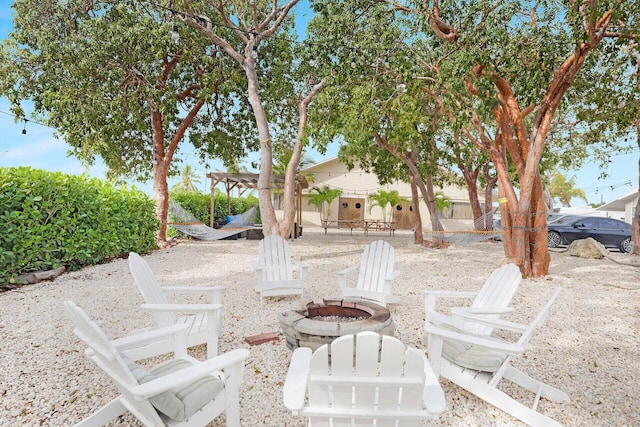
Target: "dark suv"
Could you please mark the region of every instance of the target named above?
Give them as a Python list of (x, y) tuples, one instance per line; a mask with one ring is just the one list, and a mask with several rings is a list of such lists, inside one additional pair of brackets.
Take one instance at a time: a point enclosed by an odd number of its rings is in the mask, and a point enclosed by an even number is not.
[(548, 246), (553, 248), (563, 245), (567, 245), (576, 240), (590, 237), (599, 242), (608, 248), (617, 248), (622, 252), (631, 253), (633, 250), (633, 244), (631, 240), (631, 225), (625, 222), (616, 219), (599, 217), (568, 215), (548, 224)]

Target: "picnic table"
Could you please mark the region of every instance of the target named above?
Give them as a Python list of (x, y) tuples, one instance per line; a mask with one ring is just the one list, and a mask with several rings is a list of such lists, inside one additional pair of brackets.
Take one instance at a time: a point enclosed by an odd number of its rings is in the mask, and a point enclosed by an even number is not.
[(337, 226), (337, 228), (349, 228), (352, 236), (354, 229), (363, 229), (366, 236), (370, 230), (377, 231), (389, 231), (389, 236), (395, 235), (395, 223), (392, 221), (388, 221), (369, 219), (360, 220), (359, 218), (354, 220), (322, 220), (321, 224), (324, 229), (326, 234), (329, 227), (333, 225)]

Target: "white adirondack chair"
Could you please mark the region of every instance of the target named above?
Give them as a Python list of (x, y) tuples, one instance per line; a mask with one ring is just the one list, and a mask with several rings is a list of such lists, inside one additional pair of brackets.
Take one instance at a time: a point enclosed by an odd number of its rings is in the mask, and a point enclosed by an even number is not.
[[(129, 253), (129, 265), (131, 273), (146, 303), (141, 305), (142, 309), (150, 311), (158, 326), (163, 327), (179, 324), (188, 324), (187, 343), (188, 347), (207, 343), (207, 358), (216, 357), (218, 349), (218, 340), (221, 328), (222, 292), (225, 288), (224, 286), (201, 287), (191, 286), (182, 286), (160, 287), (146, 261), (138, 253), (133, 252)], [(206, 304), (171, 304), (164, 293), (169, 293), (193, 295), (207, 295), (210, 303)], [(167, 346), (171, 346), (171, 342), (157, 342), (152, 346), (137, 349), (138, 353), (131, 355), (137, 359), (166, 353)]]
[[(284, 404), (296, 416), (309, 417), (309, 426), (335, 426), (339, 425), (358, 426), (377, 426), (419, 426), (419, 420), (434, 419), (446, 409), (444, 393), (422, 351), (406, 346), (396, 338), (368, 331), (352, 335), (344, 335), (312, 352), (310, 348), (300, 347), (293, 353), (283, 390)], [(305, 407), (305, 395), (309, 403)]]
[[(436, 291), (425, 291), (425, 312), (427, 321), (434, 324), (448, 323), (473, 334), (482, 335), (491, 335), (493, 327), (463, 318), (463, 314), (483, 315), (490, 319), (498, 319), (500, 315), (512, 312), (513, 308), (509, 306), (522, 278), (520, 270), (516, 264), (506, 264), (492, 272), (478, 292)], [(445, 315), (436, 311), (436, 304), (437, 298), (475, 298), (469, 307), (453, 307), (450, 315)]]
[[(560, 403), (569, 402), (569, 397), (560, 390), (530, 377), (510, 364), (512, 358), (523, 354), (536, 328), (541, 326), (562, 289), (558, 288), (539, 313), (529, 325), (515, 323), (499, 319), (488, 319), (482, 316), (466, 315), (476, 322), (484, 323), (492, 327), (514, 332), (520, 336), (516, 341), (509, 341), (492, 336), (479, 336), (447, 325), (439, 326), (428, 323), (424, 326), (429, 338), (428, 350), (429, 360), (435, 373), (444, 377), (473, 394), (529, 425), (544, 427), (561, 426), (558, 422), (538, 412), (537, 407), (541, 397)], [(502, 378), (508, 380), (534, 393), (533, 405), (529, 407), (519, 402), (497, 387)]]
[[(121, 394), (96, 412), (76, 425), (82, 427), (93, 427), (105, 425), (119, 416), (129, 411), (146, 426), (182, 426), (186, 427), (205, 426), (220, 414), (225, 413), (227, 426), (239, 427), (239, 390), (242, 380), (245, 362), (250, 352), (245, 349), (238, 349), (202, 362), (187, 355), (186, 338), (187, 325), (176, 325), (166, 328), (160, 328), (121, 339), (110, 341), (100, 328), (78, 307), (71, 300), (64, 303), (64, 310), (75, 326), (74, 332), (88, 347), (86, 353), (114, 382)], [(168, 338), (174, 343), (173, 358), (147, 371), (126, 356), (126, 351), (158, 339), (163, 340)]]
[[(338, 272), (340, 286), (343, 298), (354, 297), (373, 301), (385, 306), (389, 303), (397, 303), (399, 300), (397, 296), (391, 293), (392, 283), (400, 274), (400, 271), (394, 270), (395, 256), (393, 247), (388, 243), (382, 240), (378, 240), (371, 243), (365, 247), (361, 259), (360, 266), (352, 266)], [(353, 272), (358, 272), (357, 282), (355, 286), (348, 286), (347, 280), (347, 276)]]
[[(264, 237), (259, 243), (258, 252), (258, 257), (253, 263), (253, 267), (256, 273), (257, 279), (255, 290), (260, 293), (260, 300), (262, 304), (264, 297), (294, 295), (303, 295), (303, 283), (308, 271), (308, 267), (304, 262), (292, 259), (287, 241), (279, 236), (275, 235)], [(294, 265), (299, 271), (296, 278), (294, 274)]]

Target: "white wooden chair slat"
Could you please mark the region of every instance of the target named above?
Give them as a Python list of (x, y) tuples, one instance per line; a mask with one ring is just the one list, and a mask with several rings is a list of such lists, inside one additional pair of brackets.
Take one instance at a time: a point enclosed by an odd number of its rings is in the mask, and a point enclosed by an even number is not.
[[(410, 420), (434, 419), (445, 410), (444, 394), (423, 353), (415, 349), (408, 348), (396, 338), (372, 332), (362, 332), (356, 335), (344, 335), (310, 353), (308, 348), (295, 349), (283, 390), (285, 405), (296, 415), (308, 417), (310, 426), (324, 425), (339, 426), (381, 426), (394, 425), (401, 420), (401, 425), (414, 425)], [(304, 407), (304, 398), (293, 393), (300, 393), (303, 384), (307, 385), (308, 402)], [(422, 396), (428, 397), (433, 401), (425, 402)]]
[[(349, 267), (338, 272), (340, 286), (343, 297), (353, 297), (370, 300), (385, 306), (389, 303), (397, 302), (397, 297), (391, 294), (393, 280), (399, 276), (400, 272), (394, 270), (395, 258), (395, 252), (393, 247), (388, 243), (382, 240), (377, 240), (364, 247), (359, 266), (355, 266)], [(348, 275), (357, 271), (358, 275), (355, 286), (347, 286), (347, 279)]]
[[(259, 242), (258, 251), (258, 257), (253, 263), (253, 267), (256, 273), (256, 284), (255, 289), (260, 295), (261, 303), (265, 297), (293, 295), (303, 295), (303, 284), (309, 267), (304, 262), (292, 260), (288, 242), (279, 236), (266, 236)], [(295, 268), (300, 269), (297, 278), (294, 272)]]
[[(163, 287), (159, 286), (151, 269), (146, 261), (138, 253), (133, 252), (129, 253), (129, 263), (130, 271), (146, 303), (140, 307), (145, 310), (150, 311), (158, 327), (165, 327), (177, 324), (185, 324), (189, 326), (187, 337), (187, 343), (189, 347), (202, 344), (207, 344), (207, 358), (216, 357), (218, 350), (218, 342), (221, 329), (222, 313), (222, 292), (225, 286), (191, 287)], [(166, 296), (165, 292), (172, 293), (183, 293), (189, 295), (206, 295), (210, 304), (172, 304)], [(149, 357), (159, 354), (166, 353), (171, 344), (168, 341), (164, 344), (158, 343), (155, 347), (139, 348), (136, 354), (130, 353), (129, 356), (136, 359)]]
[[(354, 351), (354, 335), (349, 335), (343, 339), (334, 341), (336, 344), (331, 346), (331, 352), (330, 365), (331, 373), (342, 377), (354, 375), (353, 367)], [(352, 384), (345, 385), (343, 382), (342, 384), (334, 384), (326, 385), (326, 390), (332, 394), (332, 406), (338, 410), (351, 408), (353, 404)], [(342, 357), (335, 357), (340, 354)]]
[[(380, 336), (377, 334), (360, 335), (356, 341), (355, 366), (355, 376), (362, 378), (378, 378), (378, 366), (379, 352), (371, 349), (380, 349)], [(365, 407), (374, 407), (376, 400), (376, 388), (369, 385), (362, 385), (356, 382), (355, 387), (355, 399), (354, 404), (356, 408)]]
[[(327, 385), (313, 383), (308, 385), (309, 405), (315, 407), (330, 407), (333, 403), (333, 397), (329, 392)], [(328, 347), (324, 346), (317, 349), (310, 357), (310, 365), (307, 369), (309, 370), (309, 374), (306, 375), (305, 382), (308, 382), (308, 376), (318, 373), (327, 373), (329, 370), (329, 362)]]
[[(569, 397), (562, 391), (529, 376), (511, 365), (511, 360), (524, 352), (535, 330), (542, 325), (561, 290), (559, 287), (533, 320), (524, 328), (513, 328), (513, 323), (495, 319), (486, 319), (486, 316), (477, 316), (480, 322), (485, 322), (498, 330), (503, 323), (508, 331), (520, 330), (521, 334), (516, 342), (512, 343), (490, 336), (481, 336), (462, 330), (454, 330), (427, 322), (425, 329), (428, 339), (428, 348), (429, 360), (436, 374), (442, 376), (475, 395), (525, 423), (532, 426), (561, 426), (558, 422), (543, 414), (537, 412), (538, 401), (542, 397), (555, 402), (562, 403), (569, 402)], [(448, 354), (444, 350), (444, 342), (463, 343), (483, 367), (487, 365), (481, 361), (483, 353), (492, 360), (502, 360), (493, 368), (480, 372), (462, 361), (461, 356)], [(510, 388), (497, 387), (504, 378), (536, 395), (532, 407), (524, 405), (501, 389)]]
[[(405, 346), (399, 341), (394, 339), (390, 339), (386, 336), (382, 336), (383, 343), (380, 355), (380, 378), (385, 380), (385, 386), (379, 389), (379, 397), (378, 408), (382, 410), (389, 410), (395, 408), (399, 404), (402, 390), (411, 390), (410, 394), (416, 394), (420, 397), (423, 384), (420, 377), (421, 373), (417, 375), (411, 372), (406, 372), (403, 378), (403, 356), (405, 353)], [(389, 425), (390, 420), (381, 420), (382, 425)], [(407, 383), (404, 384), (398, 384), (399, 377)], [(414, 382), (416, 389), (412, 388), (409, 382)], [(416, 402), (415, 407), (419, 407), (420, 402)]]

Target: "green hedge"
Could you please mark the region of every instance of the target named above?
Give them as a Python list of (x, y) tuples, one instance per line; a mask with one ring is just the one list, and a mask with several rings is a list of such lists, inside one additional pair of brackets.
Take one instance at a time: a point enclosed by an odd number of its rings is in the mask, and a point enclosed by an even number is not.
[(0, 221), (2, 228), (0, 235), (0, 283), (13, 282), (19, 274), (53, 269), (63, 265), (72, 271), (82, 266), (96, 264), (112, 258), (127, 255), (129, 251), (145, 252), (156, 247), (155, 234), (158, 228), (153, 201), (143, 191), (120, 189), (99, 179), (20, 167), (16, 168), (0, 168)]

